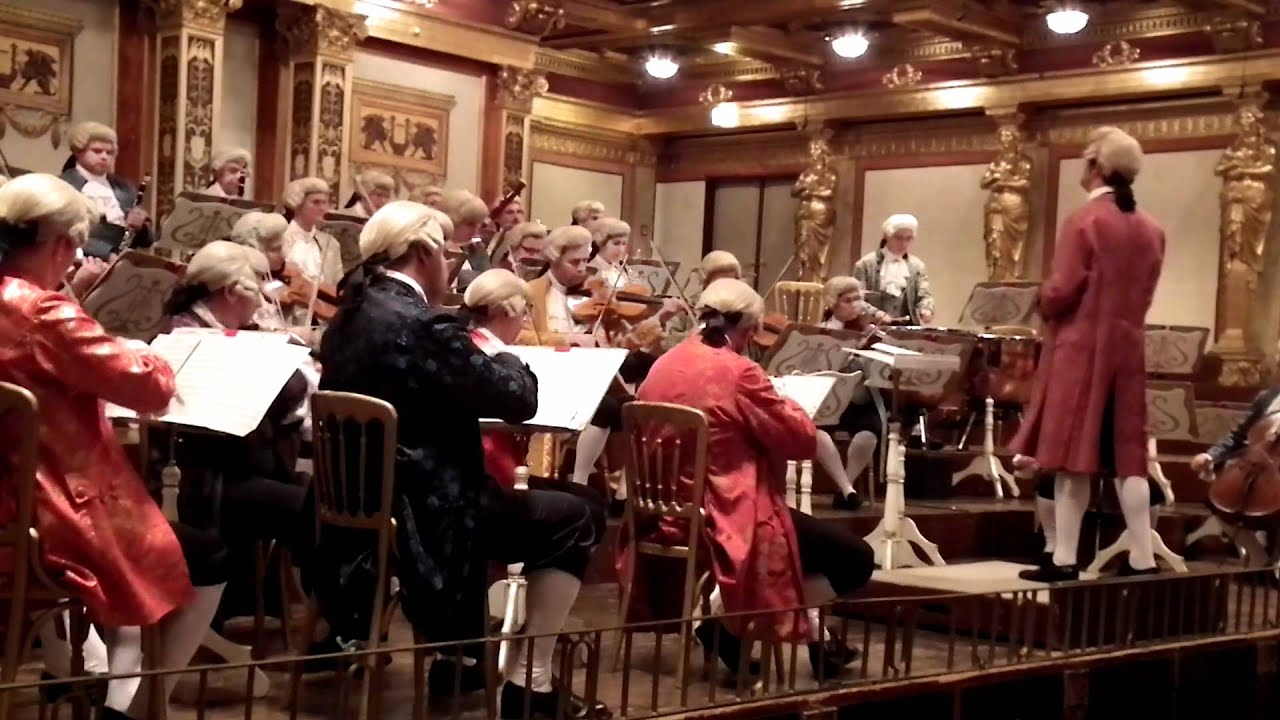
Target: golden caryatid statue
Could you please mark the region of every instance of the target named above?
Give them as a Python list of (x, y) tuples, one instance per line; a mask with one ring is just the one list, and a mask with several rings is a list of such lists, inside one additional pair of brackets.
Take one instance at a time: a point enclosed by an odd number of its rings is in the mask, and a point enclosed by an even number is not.
[(1267, 136), (1260, 100), (1253, 99), (1242, 103), (1235, 114), (1239, 133), (1224, 153), (1214, 172), (1223, 179), (1220, 197), (1220, 230), (1221, 258), (1217, 324), (1219, 335), (1215, 351), (1224, 357), (1223, 381), (1233, 384), (1255, 384), (1252, 374), (1232, 361), (1232, 356), (1259, 355), (1260, 351), (1252, 324), (1266, 241), (1272, 220), (1277, 152), (1276, 143)]
[(834, 203), (838, 180), (838, 175), (831, 165), (832, 153), (829, 142), (830, 132), (824, 131), (811, 139), (809, 143), (810, 164), (799, 177), (792, 190), (792, 196), (800, 200), (796, 215), (796, 258), (798, 266), (798, 279), (802, 281), (825, 282), (827, 258), (835, 222), (835, 207)]
[(999, 152), (989, 166), (981, 182), (981, 188), (990, 192), (984, 208), (984, 235), (986, 261), (989, 281), (1013, 281), (1023, 278), (1025, 260), (1024, 251), (1027, 243), (1031, 215), (1029, 196), (1032, 166), (1030, 157), (1024, 152), (1022, 135), (1016, 120), (1001, 124), (999, 131)]

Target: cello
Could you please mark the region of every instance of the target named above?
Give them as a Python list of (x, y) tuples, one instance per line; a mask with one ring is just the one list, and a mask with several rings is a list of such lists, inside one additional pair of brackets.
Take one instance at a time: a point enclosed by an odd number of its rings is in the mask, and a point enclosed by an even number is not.
[(1280, 412), (1272, 412), (1256, 421), (1249, 429), (1246, 447), (1226, 462), (1209, 487), (1208, 502), (1212, 511), (1226, 523), (1253, 530), (1272, 529), (1280, 525)]

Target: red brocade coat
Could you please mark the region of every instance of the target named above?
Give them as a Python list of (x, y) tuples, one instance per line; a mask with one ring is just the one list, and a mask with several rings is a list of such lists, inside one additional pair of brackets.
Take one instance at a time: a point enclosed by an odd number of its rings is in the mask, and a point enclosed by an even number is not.
[[(803, 603), (802, 576), (797, 541), (783, 488), (785, 461), (812, 458), (815, 451), (816, 428), (798, 404), (779, 396), (761, 367), (727, 348), (713, 349), (694, 334), (657, 359), (636, 397), (639, 401), (676, 403), (703, 411), (709, 423), (707, 480), (705, 496), (707, 557), (727, 613), (797, 607)], [(648, 581), (645, 576), (663, 572), (662, 577), (673, 577), (643, 561), (635, 576), (628, 621), (663, 620), (678, 616), (680, 582)], [(787, 640), (808, 639), (805, 613), (778, 613), (752, 633)], [(645, 540), (685, 543), (686, 527), (662, 526), (637, 531)], [(633, 574), (626, 565), (625, 538), (620, 538), (619, 573), (624, 580)], [(686, 475), (682, 483), (691, 490), (692, 482)], [(741, 633), (741, 629), (730, 623), (730, 630)]]
[[(164, 411), (175, 390), (174, 374), (165, 361), (147, 351), (135, 351), (109, 335), (72, 300), (18, 278), (0, 277), (0, 380), (24, 387), (34, 394), (39, 404), (39, 454), (37, 467), (36, 520), (44, 562), (52, 575), (86, 605), (95, 620), (109, 626), (149, 625), (186, 602), (192, 590), (187, 567), (177, 538), (116, 440), (103, 409), (104, 400), (142, 412)], [(16, 490), (5, 476), (0, 455), (0, 522), (11, 521), (16, 511)], [(11, 446), (6, 427), (0, 422), (0, 447)], [(0, 558), (0, 573), (11, 573), (13, 558)]]
[[(1150, 216), (1139, 210), (1129, 215), (1120, 211), (1110, 193), (1094, 198), (1065, 219), (1049, 273), (1039, 292), (1039, 309), (1045, 324), (1045, 337), (1031, 400), (1020, 429), (1012, 444), (1014, 452), (1034, 456), (1043, 469), (1085, 474), (1104, 471), (1099, 459), (1108, 449), (1104, 443), (1114, 443), (1114, 470), (1118, 476), (1143, 476), (1147, 473), (1144, 326), (1160, 275), (1165, 246), (1165, 233)], [(1104, 420), (1109, 404), (1112, 412), (1112, 435), (1104, 438)]]

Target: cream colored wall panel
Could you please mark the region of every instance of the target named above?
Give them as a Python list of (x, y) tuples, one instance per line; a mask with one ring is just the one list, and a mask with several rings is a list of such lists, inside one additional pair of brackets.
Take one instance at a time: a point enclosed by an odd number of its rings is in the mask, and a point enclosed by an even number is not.
[(872, 170), (865, 173), (861, 235), (862, 255), (877, 248), (882, 235), (881, 225), (888, 216), (897, 213), (910, 213), (918, 218), (920, 225), (913, 251), (926, 263), (935, 299), (935, 314), (932, 324), (947, 326), (955, 323), (974, 285), (987, 279), (983, 240), (983, 206), (987, 194), (978, 186), (987, 166), (976, 164)]
[[(453, 96), (457, 102), (450, 115), (446, 187), (465, 189), (478, 193), (479, 188), (485, 83), (483, 77), (455, 72), (359, 49), (355, 55), (352, 77), (392, 85), (398, 85), (424, 91)], [(345, 200), (352, 191), (349, 173), (344, 175), (344, 186), (340, 195)]]
[[(766, 181), (763, 196), (763, 209), (761, 217), (761, 287), (766, 293), (795, 253), (795, 216), (799, 201), (791, 196), (791, 190), (794, 183), (791, 179), (772, 179)], [(796, 277), (797, 267), (793, 262), (782, 279), (792, 279)]]
[(658, 183), (656, 187), (654, 210), (655, 244), (668, 262), (680, 262), (676, 280), (687, 286), (687, 277), (701, 262), (703, 226), (706, 207), (706, 181), (688, 181), (684, 182)]
[[(1218, 196), (1222, 181), (1213, 175), (1213, 169), (1222, 153), (1219, 149), (1147, 154), (1134, 189), (1139, 208), (1151, 214), (1166, 231), (1165, 263), (1148, 318), (1149, 323), (1214, 327), (1218, 278), (1219, 242), (1218, 227), (1219, 213)], [(1060, 162), (1056, 226), (1060, 234), (1062, 221), (1088, 199), (1079, 184), (1083, 161), (1076, 157)]]
[[(84, 24), (74, 43), (74, 63), (72, 83), (71, 120), (68, 126), (81, 121), (92, 120), (114, 125), (116, 93), (117, 25), (117, 4), (92, 0), (5, 0), (8, 5), (74, 18)], [(48, 134), (35, 138), (24, 137), (11, 125), (0, 142), (0, 146), (12, 165), (23, 169), (57, 174), (70, 152), (66, 144), (66, 133), (60, 148), (53, 148)], [(139, 85), (137, 94), (144, 90)]]
[[(214, 153), (224, 148), (237, 147), (254, 152), (257, 133), (258, 66), (259, 52), (258, 27), (252, 23), (229, 19), (226, 25), (223, 60), (224, 72), (222, 86), (221, 127), (215, 139)], [(255, 176), (251, 171), (245, 183), (245, 196), (251, 198), (255, 185)]]
[[(755, 180), (742, 181), (724, 181), (716, 184), (713, 200), (712, 248), (730, 252), (737, 257), (742, 266), (745, 280), (758, 288), (772, 279), (768, 267), (761, 270), (755, 267), (756, 245), (761, 198), (760, 183)], [(764, 276), (757, 281), (757, 274)]]
[(608, 215), (616, 216), (621, 208), (623, 193), (623, 175), (574, 168), (543, 162), (533, 162), (530, 184), (530, 210), (528, 217), (538, 220), (552, 228), (571, 223), (571, 207), (583, 200), (598, 200), (604, 204)]

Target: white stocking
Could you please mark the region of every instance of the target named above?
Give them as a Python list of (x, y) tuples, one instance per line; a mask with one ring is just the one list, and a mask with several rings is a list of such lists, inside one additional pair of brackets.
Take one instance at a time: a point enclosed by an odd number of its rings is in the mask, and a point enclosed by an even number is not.
[[(161, 657), (152, 666), (176, 671), (186, 668), (202, 642), (219, 605), (225, 584), (195, 587), (193, 600), (188, 604), (172, 612), (160, 621), (160, 649)], [(139, 692), (127, 711), (131, 717), (139, 718), (149, 717), (147, 692)], [(180, 675), (176, 673), (164, 676), (164, 688), (163, 697), (166, 704)]]
[[(837, 595), (826, 575), (808, 575), (803, 579), (804, 605), (823, 605), (835, 599)], [(819, 625), (820, 615), (818, 607), (812, 607), (807, 610), (810, 628), (810, 639), (815, 642), (830, 634), (825, 627), (821, 628), (823, 635), (819, 635)]]
[(1037, 495), (1035, 499), (1036, 503), (1036, 515), (1041, 527), (1045, 540), (1044, 553), (1054, 554), (1057, 545), (1055, 500), (1042, 498)]
[(817, 441), (815, 459), (838, 486), (842, 496), (846, 496), (855, 491), (846, 472), (846, 469), (842, 463), (837, 449), (829, 433), (819, 430), (817, 434)]
[[(714, 585), (709, 595), (708, 600), (709, 609), (708, 614), (711, 616), (721, 616), (726, 612), (718, 585)], [(703, 621), (699, 620), (696, 625), (700, 626)]]
[[(141, 672), (142, 666), (141, 629), (135, 625), (126, 627), (104, 628), (103, 635), (106, 645), (109, 672), (114, 675), (127, 674)], [(135, 677), (108, 680), (105, 706), (121, 712), (126, 712), (135, 698), (141, 678)]]
[(561, 632), (581, 587), (581, 579), (561, 570), (550, 568), (534, 571), (527, 576), (526, 615), (524, 634), (532, 636), (553, 633), (532, 640), (532, 668), (529, 672), (529, 653), (527, 648), (521, 648), (506, 679), (516, 685), (525, 686), (527, 673), (529, 677), (529, 689), (535, 692), (549, 692), (552, 688), (553, 662), (557, 633)]
[(1087, 475), (1059, 472), (1055, 478), (1054, 504), (1056, 533), (1057, 539), (1054, 554), (1054, 564), (1058, 566), (1073, 566), (1077, 564), (1078, 549), (1083, 519), (1088, 507), (1091, 491), (1090, 480)]
[(572, 482), (582, 485), (586, 485), (590, 475), (603, 451), (610, 434), (610, 429), (589, 425), (579, 433), (576, 449), (576, 454)]
[[(41, 625), (39, 633), (45, 672), (57, 677), (69, 677), (71, 673), (71, 649), (68, 640), (58, 637), (58, 626), (63, 627), (63, 636), (69, 638), (71, 634), (68, 611), (61, 611)], [(107, 653), (106, 646), (94, 627), (90, 625), (82, 650), (85, 672), (91, 674), (104, 674), (108, 672)]]
[(857, 480), (873, 461), (878, 440), (877, 434), (867, 431), (860, 431), (853, 436), (848, 449), (846, 465), (846, 474), (851, 482)]
[(1124, 478), (1115, 478), (1116, 491), (1130, 537), (1131, 543), (1128, 559), (1131, 567), (1136, 570), (1143, 570), (1155, 567), (1155, 563), (1151, 533), (1152, 527), (1152, 514), (1149, 480), (1144, 476), (1131, 476)]

